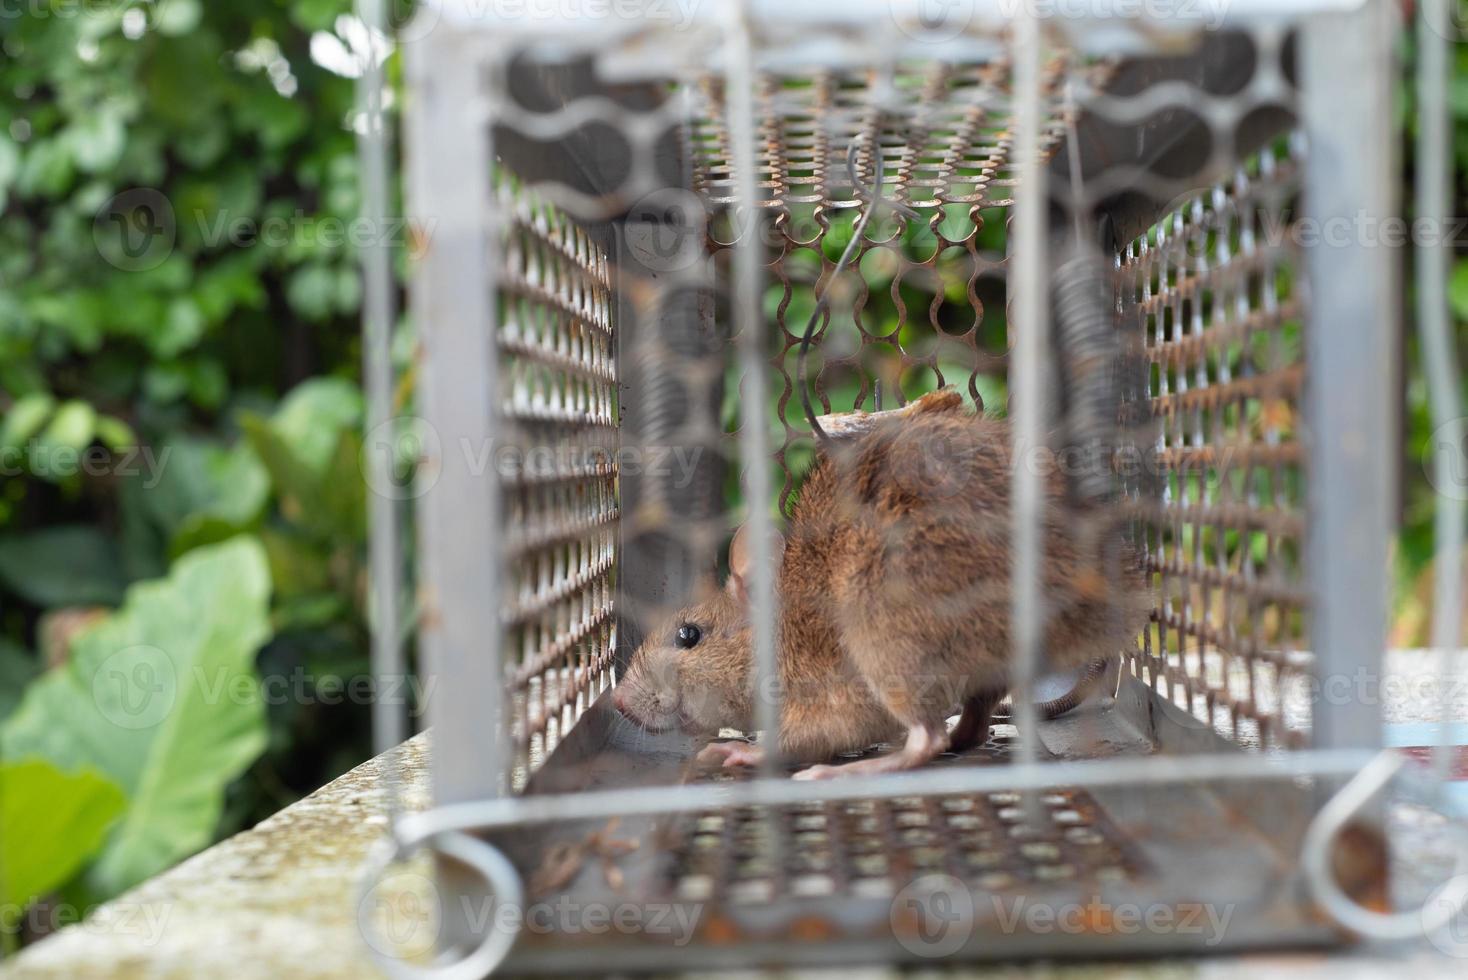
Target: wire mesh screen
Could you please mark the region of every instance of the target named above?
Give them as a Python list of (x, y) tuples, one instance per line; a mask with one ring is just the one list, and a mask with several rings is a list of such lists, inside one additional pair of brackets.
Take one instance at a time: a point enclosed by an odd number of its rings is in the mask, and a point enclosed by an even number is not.
[[(887, 898), (924, 875), (951, 875), (991, 894), (1129, 880), (1147, 874), (1146, 863), (1095, 800), (1083, 790), (1065, 788), (1044, 794), (1044, 821), (1027, 826), (1019, 794), (1010, 792), (859, 800), (840, 803), (806, 803), (772, 812), (768, 807), (743, 807), (699, 813), (674, 851), (668, 886), (674, 896), (687, 900), (723, 898), (735, 905), (753, 905), (781, 899), (849, 895), (861, 898)], [(770, 837), (781, 835), (792, 858), (784, 867), (770, 860)]]
[(1297, 136), (1263, 152), (1227, 181), (1190, 197), (1124, 250), (1117, 260), (1121, 325), (1141, 337), (1150, 370), (1143, 412), (1156, 421), (1157, 442), (1150, 481), (1133, 481), (1130, 505), (1142, 524), (1148, 571), (1154, 578), (1158, 603), (1131, 668), (1156, 690), (1240, 743), (1289, 748), (1302, 746), (1308, 735), (1310, 663), (1306, 615), (1307, 589), (1302, 562), (1305, 513), (1302, 418), (1304, 300), (1294, 218), (1304, 146)]
[[(761, 234), (770, 255), (764, 305), (776, 394), (776, 463), (781, 472), (780, 508), (788, 511), (798, 477), (808, 466), (813, 448), (799, 401), (796, 359), (805, 327), (821, 293), (837, 299), (817, 324), (808, 383), (821, 412), (891, 407), (947, 385), (959, 385), (979, 409), (1005, 409), (1008, 338), (1005, 322), (1008, 212), (1018, 185), (1012, 153), (1012, 65), (1002, 53), (990, 61), (976, 63), (904, 62), (885, 70), (839, 71), (818, 68), (762, 74), (754, 84), (759, 143), (755, 227), (740, 228), (732, 210), (736, 203), (728, 105), (722, 79), (708, 75), (697, 82), (688, 134), (693, 186), (715, 216), (710, 225), (710, 248), (721, 261), (743, 234)], [(1070, 92), (1103, 87), (1116, 64), (1061, 52), (1046, 62), (1041, 79), (1046, 116), (1039, 142), (1044, 158), (1051, 159), (1077, 113)], [(835, 266), (875, 182), (878, 156), (883, 176), (879, 194), (898, 206), (870, 224), (840, 281), (832, 281)], [(857, 148), (854, 174), (845, 165), (849, 147)], [(725, 389), (737, 392), (739, 379), (731, 370)], [(726, 407), (726, 425), (732, 428), (738, 409)]]
[(507, 178), (499, 183), (498, 206), (504, 225), (497, 342), (503, 439), (493, 449), (502, 488), (508, 574), (505, 592), (506, 669), (512, 704), (513, 782), (519, 787), (611, 680), (611, 662), (617, 639), (612, 596), (617, 552), (616, 371), (612, 290), (607, 256), (580, 226)]

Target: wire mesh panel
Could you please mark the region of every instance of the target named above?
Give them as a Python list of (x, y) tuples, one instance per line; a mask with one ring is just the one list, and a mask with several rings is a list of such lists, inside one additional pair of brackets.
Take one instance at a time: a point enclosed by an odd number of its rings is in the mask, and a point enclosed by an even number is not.
[(1309, 596), (1302, 565), (1305, 503), (1302, 405), (1304, 303), (1295, 212), (1304, 146), (1298, 134), (1239, 169), (1231, 180), (1192, 196), (1117, 257), (1122, 328), (1139, 332), (1149, 366), (1147, 400), (1136, 408), (1157, 421), (1159, 438), (1147, 481), (1133, 480), (1130, 507), (1143, 523), (1147, 566), (1157, 585), (1158, 606), (1132, 662), (1135, 672), (1157, 690), (1242, 744), (1296, 748), (1305, 743), (1309, 724), (1308, 686), (1312, 667), (1305, 614)]
[(615, 448), (617, 382), (612, 291), (607, 256), (578, 224), (507, 179), (500, 184), (497, 204), (504, 225), (503, 272), (498, 279), (501, 442), (495, 446), (495, 461), (501, 482), (508, 571), (505, 591), (506, 671), (512, 704), (512, 782), (518, 788), (611, 681), (611, 664), (617, 641), (613, 603), (618, 517)]
[[(1029, 820), (1020, 794), (1011, 791), (804, 803), (786, 807), (743, 806), (691, 814), (677, 822), (669, 835), (671, 858), (663, 888), (681, 900), (728, 901), (734, 906), (834, 896), (887, 899), (925, 876), (948, 875), (982, 893), (1003, 894), (1038, 888), (1102, 887), (1145, 878), (1152, 873), (1147, 860), (1089, 793), (1072, 786), (1044, 794), (1043, 820)], [(984, 754), (986, 763), (1005, 764), (1011, 731), (1004, 734)], [(942, 759), (938, 765), (964, 764), (958, 756)], [(770, 859), (775, 852), (790, 855), (784, 863)], [(727, 773), (714, 778), (724, 780), (737, 778)]]
[[(1018, 181), (1011, 153), (1014, 126), (1012, 65), (1004, 52), (1005, 31), (993, 32), (996, 56), (984, 62), (906, 61), (874, 69), (836, 71), (820, 67), (764, 73), (754, 83), (759, 128), (758, 197), (751, 210), (736, 200), (728, 102), (721, 77), (704, 75), (694, 86), (688, 142), (693, 186), (712, 213), (710, 245), (717, 261), (725, 261), (741, 235), (758, 235), (768, 253), (769, 280), (762, 308), (772, 332), (768, 349), (775, 372), (781, 510), (788, 510), (798, 479), (811, 462), (810, 427), (801, 414), (795, 358), (818, 295), (829, 293), (837, 300), (816, 326), (814, 363), (808, 383), (821, 412), (892, 407), (947, 385), (958, 385), (979, 409), (1005, 409), (1008, 338), (1005, 324), (1009, 210)], [(1040, 139), (1041, 154), (1049, 160), (1078, 112), (1067, 85), (1102, 88), (1115, 66), (1110, 59), (1085, 59), (1063, 48), (1045, 63), (1042, 79), (1046, 116)], [(839, 282), (834, 268), (874, 187), (879, 156), (883, 178), (876, 192), (897, 207), (868, 226)], [(856, 166), (848, 171), (847, 154), (854, 147)], [(735, 204), (754, 219), (734, 218)], [(731, 374), (725, 385), (736, 390), (738, 377)]]

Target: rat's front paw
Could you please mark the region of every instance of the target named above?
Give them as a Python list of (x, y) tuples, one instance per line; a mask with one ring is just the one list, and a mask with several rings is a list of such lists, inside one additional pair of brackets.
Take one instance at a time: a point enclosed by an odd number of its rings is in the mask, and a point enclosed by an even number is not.
[(751, 766), (759, 765), (763, 759), (763, 752), (758, 746), (740, 741), (712, 742), (699, 752), (695, 759), (698, 764), (720, 763), (724, 768), (744, 765)]

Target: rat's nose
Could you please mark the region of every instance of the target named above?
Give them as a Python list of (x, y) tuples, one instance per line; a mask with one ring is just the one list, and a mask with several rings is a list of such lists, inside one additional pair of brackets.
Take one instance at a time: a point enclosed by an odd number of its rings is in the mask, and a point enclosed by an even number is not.
[(626, 709), (626, 703), (624, 691), (620, 686), (613, 689), (612, 701), (617, 710), (625, 713)]

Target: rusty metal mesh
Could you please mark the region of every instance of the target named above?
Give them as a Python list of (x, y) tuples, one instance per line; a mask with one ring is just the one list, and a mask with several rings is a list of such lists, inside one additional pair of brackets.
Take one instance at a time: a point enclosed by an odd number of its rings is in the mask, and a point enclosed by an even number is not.
[[(863, 799), (779, 807), (750, 806), (700, 812), (679, 820), (673, 829), (665, 888), (675, 898), (692, 901), (720, 900), (736, 905), (763, 904), (790, 898), (834, 896), (886, 899), (923, 875), (947, 874), (984, 892), (1001, 893), (1048, 887), (1096, 886), (1140, 879), (1151, 871), (1145, 859), (1089, 793), (1073, 787), (1059, 787), (1041, 796), (1042, 819), (1029, 819), (1019, 793), (1004, 792)], [(1012, 726), (998, 726), (988, 745), (978, 751), (988, 764), (1005, 764), (1013, 741)], [(949, 754), (933, 765), (972, 764), (974, 759)], [(740, 779), (724, 771), (714, 780)]]
[[(900, 65), (892, 73), (819, 71), (760, 75), (754, 88), (759, 130), (757, 219), (738, 226), (728, 110), (722, 80), (711, 75), (698, 83), (687, 143), (693, 186), (715, 214), (709, 244), (717, 260), (745, 234), (761, 234), (770, 252), (764, 312), (771, 322), (771, 363), (777, 373), (777, 465), (781, 471), (780, 507), (785, 510), (812, 448), (797, 389), (796, 352), (818, 294), (830, 290), (837, 299), (819, 324), (809, 383), (822, 412), (897, 405), (946, 385), (959, 384), (978, 407), (1003, 407), (1008, 341), (1004, 320), (1008, 211), (1018, 184), (1011, 159), (1011, 64), (1003, 56), (981, 64), (916, 63)], [(1057, 149), (1076, 110), (1063, 99), (1065, 82), (1100, 89), (1116, 67), (1113, 61), (1084, 62), (1062, 53), (1045, 63), (1041, 82), (1047, 115), (1039, 145), (1047, 160)], [(830, 280), (875, 173), (878, 152), (883, 162), (882, 198), (906, 210), (887, 213), (869, 226), (841, 283)], [(858, 147), (855, 175), (864, 190), (855, 190), (845, 162), (849, 146)], [(738, 376), (731, 373), (725, 387), (738, 391)], [(738, 413), (725, 413), (730, 430)]]
[(515, 782), (522, 782), (612, 680), (611, 664), (617, 638), (613, 606), (613, 578), (617, 555), (616, 378), (613, 293), (607, 256), (573, 220), (505, 180), (498, 190), (504, 225), (497, 342), (504, 440), (492, 449), (503, 493), (507, 578), (503, 591), (507, 682), (511, 692)]
[(1228, 180), (1193, 196), (1125, 249), (1116, 262), (1122, 326), (1141, 339), (1150, 373), (1144, 401), (1129, 408), (1156, 421), (1159, 438), (1148, 474), (1133, 473), (1127, 505), (1139, 520), (1158, 603), (1139, 649), (1131, 655), (1131, 670), (1158, 692), (1243, 744), (1298, 748), (1308, 735), (1309, 659), (1304, 569), (1305, 481), (1300, 412), (1304, 375), (1302, 270), (1292, 211), (1301, 180), (1302, 141), (1293, 139), (1262, 153)]

